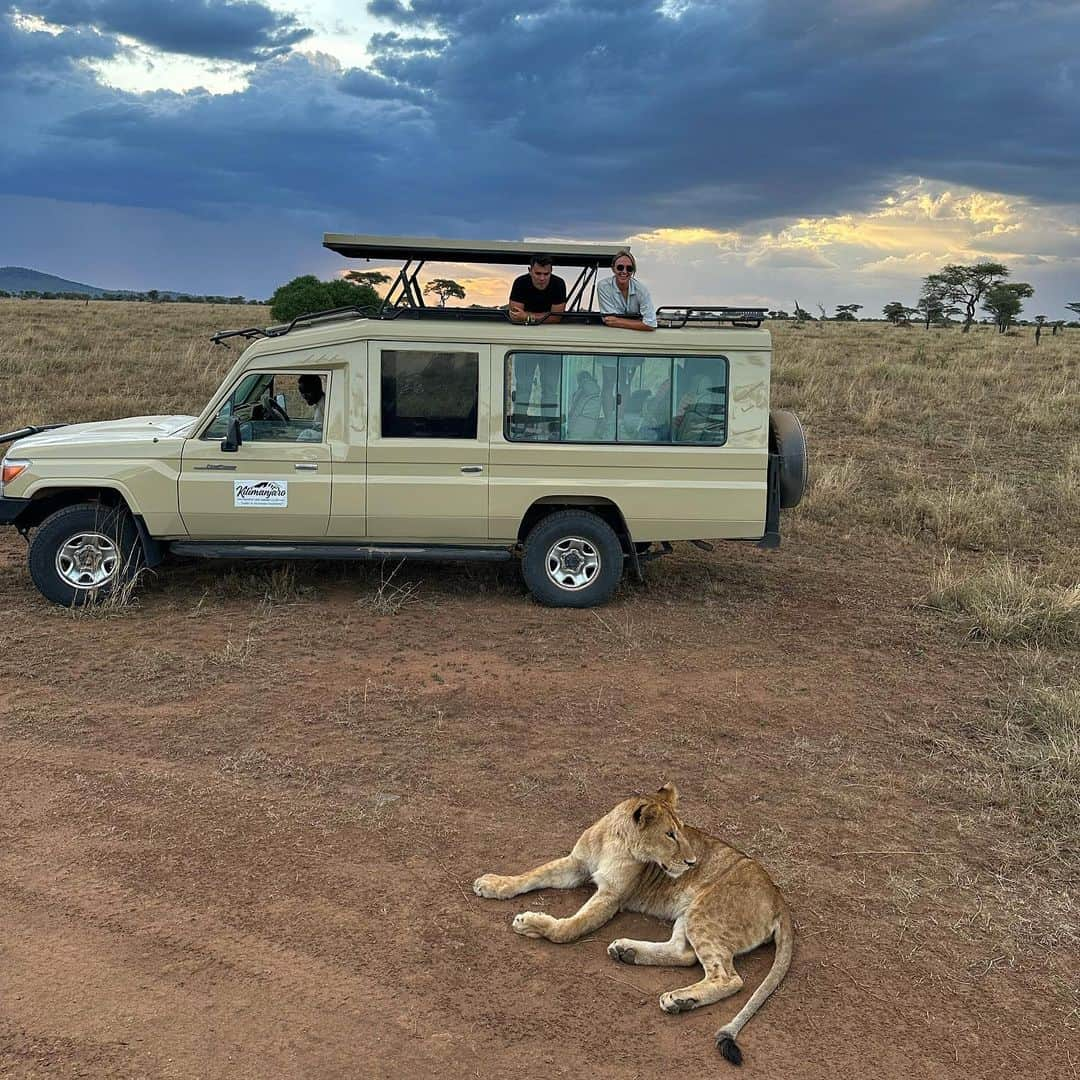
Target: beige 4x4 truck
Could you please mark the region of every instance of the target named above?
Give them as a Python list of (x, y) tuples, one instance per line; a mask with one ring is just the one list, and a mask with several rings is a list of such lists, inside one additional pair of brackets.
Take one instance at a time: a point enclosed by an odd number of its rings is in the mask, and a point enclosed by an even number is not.
[(78, 605), (106, 597), (169, 554), (227, 559), (520, 560), (527, 587), (545, 605), (584, 607), (606, 602), (627, 570), (640, 577), (643, 563), (670, 550), (672, 541), (749, 540), (771, 548), (779, 544), (779, 510), (797, 504), (806, 483), (806, 445), (795, 414), (769, 408), (771, 341), (755, 309), (661, 308), (659, 329), (650, 333), (604, 327), (594, 312), (572, 312), (557, 323), (512, 325), (501, 310), (424, 309), (410, 296), (372, 315), (350, 310), (302, 317), (286, 327), (224, 333), (217, 338), (251, 341), (198, 416), (157, 416), (14, 431), (1, 469), (0, 520), (29, 538), (29, 570), (40, 592), (57, 604)]

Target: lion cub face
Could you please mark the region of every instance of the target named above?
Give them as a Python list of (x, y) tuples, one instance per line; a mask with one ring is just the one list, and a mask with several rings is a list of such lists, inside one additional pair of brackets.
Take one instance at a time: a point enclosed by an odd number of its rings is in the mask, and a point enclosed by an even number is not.
[(641, 861), (655, 863), (671, 878), (677, 878), (696, 864), (696, 857), (676, 812), (678, 793), (674, 785), (669, 783), (654, 794), (629, 801), (633, 855)]

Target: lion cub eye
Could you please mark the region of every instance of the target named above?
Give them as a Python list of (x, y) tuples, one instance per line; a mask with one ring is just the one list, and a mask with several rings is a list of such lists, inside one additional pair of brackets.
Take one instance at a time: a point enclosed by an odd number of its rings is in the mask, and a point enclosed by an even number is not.
[(675, 835), (673, 831), (668, 831), (666, 835), (668, 835), (666, 836), (674, 841), (676, 839)]

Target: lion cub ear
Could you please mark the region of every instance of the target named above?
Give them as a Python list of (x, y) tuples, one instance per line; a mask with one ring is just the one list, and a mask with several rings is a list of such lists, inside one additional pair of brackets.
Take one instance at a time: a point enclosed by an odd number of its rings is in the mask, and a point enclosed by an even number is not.
[(632, 816), (635, 823), (643, 828), (657, 818), (658, 812), (654, 806), (647, 802), (641, 802), (634, 810)]
[(668, 782), (658, 790), (655, 797), (660, 801), (666, 803), (669, 807), (673, 808), (677, 805), (679, 797), (678, 791), (674, 783)]

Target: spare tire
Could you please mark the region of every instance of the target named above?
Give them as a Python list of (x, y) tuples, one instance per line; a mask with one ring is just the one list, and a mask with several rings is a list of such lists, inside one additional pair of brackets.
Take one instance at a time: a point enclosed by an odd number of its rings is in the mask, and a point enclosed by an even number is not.
[(770, 412), (770, 450), (778, 457), (779, 473), (780, 505), (781, 509), (789, 509), (798, 505), (808, 485), (808, 458), (805, 434), (799, 416), (790, 410), (775, 409)]

